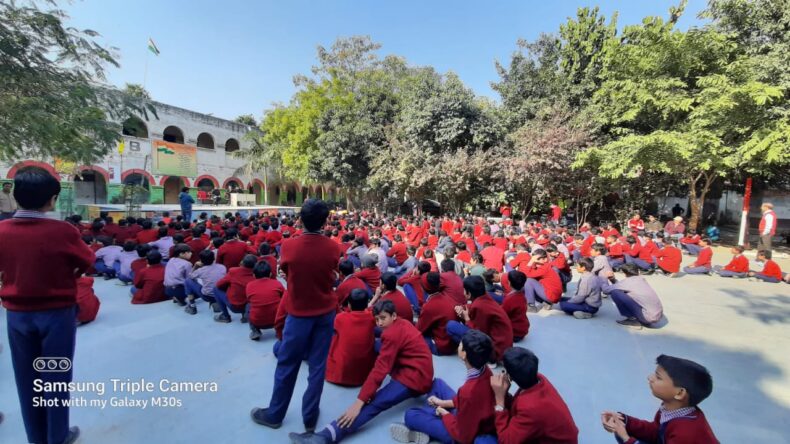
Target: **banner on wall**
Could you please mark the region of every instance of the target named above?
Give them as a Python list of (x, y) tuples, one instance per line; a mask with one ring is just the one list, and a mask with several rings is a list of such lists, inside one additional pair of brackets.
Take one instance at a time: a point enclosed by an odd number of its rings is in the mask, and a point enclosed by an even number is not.
[(197, 176), (197, 150), (195, 146), (185, 145), (158, 140), (153, 140), (153, 175), (195, 177)]

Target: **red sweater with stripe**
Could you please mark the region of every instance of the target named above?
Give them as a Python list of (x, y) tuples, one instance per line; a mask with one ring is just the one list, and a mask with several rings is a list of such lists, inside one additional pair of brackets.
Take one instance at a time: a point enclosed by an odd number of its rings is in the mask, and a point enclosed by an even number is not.
[(494, 435), (496, 431), (494, 415), (495, 398), (490, 383), (493, 372), (485, 365), (482, 372), (477, 376), (469, 378), (458, 390), (457, 394), (453, 399), (455, 411), (442, 417), (442, 421), (449, 434), (455, 442), (462, 444), (472, 444), (477, 436), (484, 435)]

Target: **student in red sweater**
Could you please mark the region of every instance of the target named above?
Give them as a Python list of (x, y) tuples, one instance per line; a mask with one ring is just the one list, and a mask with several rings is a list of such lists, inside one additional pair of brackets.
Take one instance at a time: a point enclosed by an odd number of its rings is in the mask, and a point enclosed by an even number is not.
[(466, 297), (464, 294), (464, 286), (463, 281), (459, 275), (455, 271), (455, 262), (451, 259), (446, 259), (441, 262), (440, 289), (450, 296), (458, 305), (466, 305)]
[(341, 281), (336, 287), (335, 292), (339, 312), (347, 308), (349, 302), (348, 298), (354, 289), (363, 289), (368, 295), (368, 300), (371, 295), (365, 283), (354, 274), (354, 266), (352, 262), (348, 260), (342, 260), (338, 266), (341, 276)]
[[(497, 442), (501, 444), (518, 444), (535, 442), (546, 443), (563, 443), (574, 444), (578, 443), (578, 430), (566, 404), (560, 395), (546, 377), (538, 372), (539, 359), (530, 351), (519, 347), (513, 347), (506, 351), (503, 360), (506, 373), (496, 373), (491, 378), (491, 384), (495, 397), (495, 418)], [(520, 387), (512, 397), (508, 392), (512, 379)]]
[(256, 254), (257, 252), (251, 247), (239, 239), (238, 232), (235, 228), (231, 228), (225, 231), (225, 242), (218, 249), (216, 262), (224, 266), (229, 270), (234, 267), (239, 267), (241, 262), (247, 254)]
[(135, 274), (133, 285), (131, 289), (132, 298), (131, 304), (146, 304), (160, 302), (169, 299), (165, 294), (164, 288), (165, 266), (161, 264), (162, 258), (162, 254), (157, 250), (152, 248), (146, 255), (147, 266)]
[[(335, 443), (354, 433), (382, 412), (406, 400), (425, 394), (431, 389), (433, 378), (433, 366), (431, 354), (425, 342), (413, 325), (405, 320), (398, 318), (393, 301), (384, 300), (377, 303), (373, 308), (377, 326), (383, 330), (381, 337), (381, 350), (354, 403), (337, 419), (316, 434), (306, 433), (302, 434), (290, 433), (289, 437), (292, 443)], [(389, 374), (390, 380), (384, 387), (380, 386)]]
[(759, 250), (757, 256), (757, 261), (764, 263), (763, 269), (759, 272), (753, 271), (749, 271), (749, 276), (765, 282), (773, 283), (777, 283), (781, 282), (783, 275), (781, 269), (777, 263), (772, 260), (772, 252), (769, 250)]
[(514, 270), (508, 273), (508, 280), (513, 290), (505, 296), (502, 307), (509, 319), (513, 335), (513, 342), (519, 342), (525, 338), (529, 332), (530, 324), (527, 314), (527, 301), (524, 292), (524, 286), (527, 279), (525, 274), (517, 270)]
[(425, 277), (425, 289), (430, 295), (427, 301), (423, 306), (416, 327), (423, 335), (433, 355), (448, 355), (453, 353), (457, 346), (450, 337), (446, 329), (448, 322), (458, 319), (454, 308), (456, 304), (451, 297), (444, 292), (439, 292), (440, 278), (439, 273), (429, 272)]
[(380, 284), (381, 271), (378, 267), (378, 262), (375, 256), (368, 254), (364, 254), (361, 259), (361, 269), (353, 275), (363, 281), (367, 286), (372, 295), (377, 290)]
[(413, 442), (428, 443), (431, 439), (444, 443), (471, 444), (485, 440), (497, 441), (493, 436), (496, 431), (494, 420), (494, 396), (490, 384), (492, 373), (486, 364), (494, 349), (491, 338), (478, 330), (470, 330), (464, 334), (457, 351), (458, 356), (465, 365), (467, 374), (465, 383), (459, 388), (457, 394), (443, 379), (435, 378), (427, 402), (428, 406), (408, 409), (404, 415), (405, 424), (393, 424), (390, 428), (392, 437), (395, 441), (405, 443)]
[(257, 257), (251, 254), (247, 254), (241, 262), (241, 266), (230, 268), (225, 276), (217, 282), (214, 294), (220, 313), (215, 316), (214, 320), (221, 323), (230, 323), (232, 320), (228, 309), (233, 312), (242, 314), (241, 323), (247, 322), (247, 298), (246, 291), (247, 285), (255, 279), (253, 271), (257, 262)]
[(526, 272), (527, 280), (524, 288), (528, 303), (530, 312), (537, 312), (536, 302), (543, 302), (543, 309), (551, 309), (551, 304), (557, 303), (560, 299), (562, 295), (562, 284), (558, 274), (552, 269), (551, 265), (548, 261), (548, 256), (545, 250), (536, 250), (533, 254)]
[(405, 295), (412, 305), (412, 309), (418, 316), (425, 301), (425, 292), (422, 283), (422, 276), (430, 272), (430, 264), (426, 262), (420, 262), (411, 272), (407, 273), (397, 281), (398, 285), (402, 287)]
[(749, 271), (749, 260), (743, 255), (744, 247), (740, 245), (735, 245), (731, 250), (733, 257), (731, 261), (724, 267), (717, 265), (713, 267), (714, 272), (723, 277), (743, 278), (747, 276)]
[(668, 242), (662, 249), (657, 252), (656, 257), (656, 266), (666, 274), (667, 274), (671, 277), (675, 277), (680, 270), (680, 267), (682, 259), (682, 251)]
[(334, 319), (334, 332), (327, 361), (326, 381), (336, 384), (351, 387), (361, 386), (372, 369), (377, 356), (374, 350), (374, 328), (376, 323), (368, 307), (369, 295), (365, 289), (357, 288), (351, 291), (348, 302), (351, 311), (339, 313)]
[(460, 343), (466, 332), (472, 329), (483, 332), (493, 340), (494, 348), (494, 354), (488, 358), (493, 362), (499, 362), (505, 350), (513, 345), (513, 329), (507, 314), (501, 305), (496, 302), (486, 291), (483, 279), (478, 276), (471, 276), (464, 279), (465, 294), (471, 301), (471, 305), (455, 306), (456, 313), (463, 323), (456, 321), (449, 321), (447, 325), (447, 332), (454, 341)]
[(710, 274), (712, 265), (711, 263), (713, 252), (710, 246), (710, 238), (704, 237), (699, 240), (699, 246), (700, 248), (697, 253), (697, 259), (692, 265), (684, 267), (683, 272), (687, 274)]
[(405, 242), (403, 242), (401, 236), (396, 234), (394, 238), (395, 243), (389, 249), (386, 254), (388, 258), (388, 262), (389, 266), (395, 268), (403, 264), (408, 257), (407, 246)]
[(133, 261), (130, 266), (131, 270), (131, 275), (132, 281), (138, 273), (148, 265), (147, 260), (147, 254), (151, 251), (152, 247), (147, 244), (137, 245), (136, 250), (138, 258)]
[(320, 232), (329, 215), (329, 207), (323, 200), (309, 199), (303, 203), (299, 216), (305, 231), (301, 235), (283, 241), (280, 247), (280, 269), (286, 275), (288, 296), (284, 298), (284, 309), (287, 315), (282, 335), (281, 346), (277, 355), (277, 366), (274, 373), (274, 385), (269, 406), (265, 408), (254, 408), (251, 412), (252, 420), (261, 425), (274, 428), (280, 427), (288, 409), (302, 362), (306, 356), (309, 374), (307, 388), (302, 399), (302, 419), (306, 430), (313, 431), (318, 420), (321, 394), (325, 378), (327, 357), (332, 337), (332, 333), (337, 306), (337, 298), (333, 291), (339, 259), (337, 244)]
[(79, 435), (78, 427), (69, 428), (69, 408), (62, 403), (70, 398), (68, 390), (45, 394), (48, 400), (56, 399), (58, 403), (55, 407), (34, 406), (33, 399), (43, 395), (34, 391), (34, 380), (41, 380), (45, 383), (69, 384), (72, 380), (72, 370), (61, 372), (38, 372), (34, 362), (39, 357), (63, 357), (73, 361), (76, 332), (77, 279), (94, 262), (94, 254), (82, 240), (79, 231), (67, 222), (48, 219), (44, 213), (54, 210), (60, 190), (60, 182), (46, 171), (38, 168), (29, 168), (16, 173), (14, 180), (13, 196), (19, 208), (12, 218), (0, 221), (0, 240), (3, 252), (0, 256), (0, 299), (7, 312), (8, 341), (20, 405), (28, 442), (73, 443)]
[(614, 434), (619, 442), (626, 444), (644, 443), (649, 444), (683, 444), (687, 443), (704, 444), (719, 444), (703, 412), (698, 408), (699, 404), (711, 394), (713, 386), (712, 379), (706, 368), (692, 361), (665, 355), (659, 355), (656, 361), (657, 365), (656, 372), (648, 376), (649, 383), (652, 394), (661, 401), (661, 406), (652, 421), (641, 420), (618, 412), (608, 411), (602, 413), (601, 418), (604, 429)]
[(77, 303), (78, 307), (77, 316), (78, 325), (83, 325), (93, 321), (96, 317), (100, 307), (100, 301), (95, 294), (93, 288), (94, 279), (91, 277), (84, 276), (77, 279)]
[(276, 314), (284, 292), (284, 287), (277, 279), (272, 277), (272, 271), (267, 261), (263, 261), (256, 264), (253, 270), (254, 280), (248, 283), (245, 290), (247, 302), (250, 331), (250, 340), (259, 340), (262, 334), (260, 329), (269, 329), (274, 327)]
[(517, 270), (523, 272), (525, 271), (531, 258), (531, 256), (527, 250), (527, 244), (517, 244), (516, 247), (516, 256), (510, 260), (510, 262), (506, 266), (506, 271)]
[(411, 304), (405, 296), (397, 288), (397, 279), (394, 273), (388, 272), (382, 275), (381, 280), (381, 284), (375, 293), (369, 304), (371, 306), (375, 305), (380, 300), (389, 300), (394, 303), (399, 318), (409, 321), (413, 324), (414, 315), (412, 309)]
[(572, 280), (572, 270), (564, 254), (559, 251), (555, 245), (549, 244), (545, 250), (549, 257), (549, 262), (554, 270), (558, 275), (562, 284), (562, 288), (563, 294), (566, 290), (567, 283)]
[(607, 257), (611, 268), (616, 271), (620, 267), (625, 264), (625, 250), (624, 246), (615, 235), (609, 235), (606, 240), (607, 253)]
[(138, 244), (147, 244), (156, 241), (158, 237), (158, 228), (154, 228), (151, 219), (147, 219), (142, 222), (142, 230), (135, 235), (135, 239)]

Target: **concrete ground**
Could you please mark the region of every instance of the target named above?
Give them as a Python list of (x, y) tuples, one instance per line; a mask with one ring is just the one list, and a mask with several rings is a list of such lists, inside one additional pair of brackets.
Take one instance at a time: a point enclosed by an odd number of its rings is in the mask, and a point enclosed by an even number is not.
[[(615, 440), (600, 427), (599, 413), (608, 408), (651, 419), (659, 404), (650, 393), (646, 378), (653, 371), (656, 356), (663, 353), (692, 359), (708, 367), (714, 379), (714, 394), (701, 405), (721, 443), (790, 443), (790, 286), (704, 276), (665, 277), (647, 276), (664, 303), (667, 325), (655, 330), (631, 330), (617, 325), (618, 313), (608, 298), (596, 318), (580, 321), (556, 311), (529, 314), (532, 326), (528, 337), (518, 345), (530, 348), (540, 357), (540, 370), (553, 382), (568, 404), (579, 429), (580, 443), (609, 443)], [(223, 325), (213, 322), (205, 304), (199, 306), (199, 314), (191, 317), (169, 301), (147, 306), (130, 306), (127, 288), (116, 285), (116, 281), (97, 280), (96, 291), (103, 303), (97, 321), (79, 328), (74, 368), (74, 381), (106, 383), (104, 396), (93, 393), (82, 394), (85, 399), (108, 400), (125, 394), (113, 393), (110, 378), (153, 381), (156, 386), (162, 378), (180, 382), (217, 382), (217, 393), (162, 393), (158, 387), (152, 392), (128, 397), (148, 400), (148, 407), (73, 407), (71, 423), (82, 428), (81, 442), (143, 443), (229, 443), (257, 442), (285, 443), (289, 431), (301, 431), (300, 398), (306, 384), (306, 367), (302, 370), (284, 427), (275, 431), (255, 424), (248, 418), (251, 407), (268, 405), (276, 362), (271, 352), (273, 332), (266, 332), (260, 343), (248, 340), (248, 327), (238, 322)], [(0, 356), (0, 410), (7, 416), (0, 428), (0, 443), (26, 443), (7, 345)], [(421, 403), (416, 399), (378, 417), (347, 443), (391, 442), (388, 424), (402, 420), (405, 409)], [(325, 423), (340, 415), (355, 397), (358, 390), (325, 384), (320, 423)], [(435, 373), (457, 387), (464, 381), (465, 370), (456, 357), (435, 357)], [(182, 407), (151, 407), (151, 397), (173, 395)], [(713, 263), (723, 263), (729, 258), (717, 253)], [(5, 316), (1, 316), (0, 327), (5, 331)]]

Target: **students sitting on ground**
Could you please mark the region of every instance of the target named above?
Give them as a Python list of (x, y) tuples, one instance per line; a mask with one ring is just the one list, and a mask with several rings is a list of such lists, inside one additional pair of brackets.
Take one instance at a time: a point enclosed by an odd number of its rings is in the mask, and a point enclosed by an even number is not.
[(262, 334), (261, 329), (270, 329), (274, 327), (277, 310), (285, 290), (283, 286), (277, 279), (272, 277), (272, 271), (268, 262), (264, 261), (256, 264), (253, 270), (254, 280), (248, 283), (246, 287), (246, 292), (248, 312), (248, 317), (250, 329), (250, 340), (260, 340)]
[(777, 263), (772, 260), (772, 252), (769, 250), (759, 250), (757, 256), (757, 261), (764, 263), (763, 268), (760, 272), (754, 271), (750, 271), (748, 276), (751, 276), (762, 281), (772, 283), (779, 283), (782, 279), (783, 275), (781, 269)]
[(255, 249), (239, 239), (238, 231), (234, 228), (229, 228), (225, 233), (225, 240), (218, 248), (216, 262), (223, 265), (228, 269), (238, 267), (246, 255), (258, 253)]
[(529, 266), (526, 273), (527, 279), (525, 286), (525, 292), (528, 303), (528, 311), (533, 312), (538, 312), (537, 303), (542, 303), (544, 309), (551, 309), (552, 304), (559, 302), (562, 294), (562, 284), (558, 274), (552, 268), (545, 250), (538, 250), (533, 253)]
[[(516, 444), (536, 442), (547, 443), (563, 443), (574, 444), (578, 442), (578, 430), (566, 403), (546, 377), (538, 372), (539, 359), (530, 351), (520, 347), (513, 347), (505, 352), (503, 362), (506, 373), (495, 373), (491, 378), (491, 384), (495, 397), (495, 419), (497, 442), (501, 444)], [(512, 381), (517, 384), (518, 389), (512, 397), (508, 392)]]
[(361, 259), (361, 269), (353, 275), (363, 281), (367, 286), (371, 294), (377, 290), (380, 284), (381, 272), (378, 266), (378, 260), (374, 255), (364, 254)]
[(697, 406), (711, 394), (713, 386), (712, 379), (706, 368), (693, 361), (661, 354), (656, 360), (657, 367), (654, 373), (647, 376), (652, 394), (662, 402), (652, 421), (643, 420), (612, 411), (606, 411), (601, 414), (601, 422), (606, 431), (614, 434), (620, 443), (631, 444), (641, 443), (650, 444), (683, 444), (687, 443), (704, 444), (719, 444), (703, 412)]
[(602, 303), (601, 298), (601, 282), (596, 276), (592, 274), (593, 262), (590, 258), (582, 258), (577, 264), (577, 271), (581, 276), (577, 284), (576, 290), (573, 297), (567, 298), (562, 298), (560, 304), (560, 309), (567, 314), (572, 315), (578, 319), (589, 319), (598, 311)]
[(429, 295), (426, 302), (423, 306), (416, 327), (422, 334), (432, 353), (436, 355), (448, 355), (453, 353), (457, 345), (450, 337), (446, 328), (449, 321), (456, 320), (455, 303), (451, 297), (445, 293), (439, 291), (440, 283), (439, 273), (430, 272), (425, 275), (425, 290)]
[(414, 313), (419, 314), (425, 301), (425, 293), (424, 288), (422, 285), (422, 277), (430, 271), (430, 264), (426, 262), (419, 262), (416, 267), (406, 274), (398, 279), (398, 285), (402, 287), (404, 291), (404, 294), (411, 304)]
[(483, 280), (478, 276), (466, 277), (463, 283), (465, 295), (471, 302), (470, 306), (464, 305), (455, 306), (456, 313), (462, 322), (454, 321), (449, 321), (447, 327), (448, 334), (455, 342), (460, 343), (466, 332), (472, 329), (480, 331), (489, 336), (493, 342), (494, 346), (493, 362), (499, 362), (505, 350), (513, 345), (513, 328), (509, 318), (503, 307), (487, 294)]
[(610, 279), (607, 277), (613, 275), (613, 270), (606, 255), (607, 251), (606, 246), (600, 243), (596, 243), (591, 246), (589, 256), (593, 261), (594, 266), (593, 267), (592, 273), (598, 277), (602, 285)]
[(656, 254), (656, 266), (665, 274), (671, 277), (675, 277), (680, 270), (680, 266), (682, 261), (682, 254), (681, 250), (674, 246), (671, 242), (667, 242), (662, 249), (658, 250)]
[(706, 237), (700, 238), (698, 243), (699, 249), (696, 254), (697, 258), (694, 263), (683, 268), (683, 272), (687, 274), (708, 274), (711, 272), (712, 264), (711, 264), (713, 252), (710, 246), (710, 239)]
[(663, 317), (663, 308), (659, 297), (646, 280), (639, 274), (639, 270), (635, 264), (626, 264), (620, 270), (625, 274), (625, 279), (617, 281), (611, 284), (607, 282), (602, 286), (602, 291), (610, 296), (621, 314), (626, 318), (616, 322), (622, 325), (640, 329), (644, 326), (652, 327)]
[(226, 276), (219, 280), (214, 290), (214, 294), (220, 313), (214, 317), (214, 320), (221, 323), (229, 323), (232, 321), (229, 311), (242, 314), (241, 323), (247, 322), (247, 315), (246, 310), (247, 306), (246, 285), (254, 279), (253, 270), (257, 262), (257, 257), (249, 253), (241, 262), (241, 266), (230, 268)]
[(466, 298), (464, 295), (464, 288), (463, 281), (460, 276), (456, 273), (455, 266), (455, 262), (451, 259), (444, 259), (440, 265), (441, 270), (440, 279), (440, 285), (444, 290), (457, 304), (461, 305), (466, 303)]
[[(390, 428), (392, 437), (395, 441), (405, 443), (414, 442), (428, 443), (431, 439), (444, 443), (453, 443), (470, 444), (486, 439), (496, 441), (493, 436), (496, 430), (494, 421), (495, 405), (494, 395), (490, 383), (492, 372), (486, 365), (494, 348), (491, 338), (478, 330), (468, 330), (461, 339), (457, 354), (466, 368), (466, 380), (457, 393), (442, 379), (436, 378), (428, 395), (427, 406), (408, 409), (404, 415), (405, 424), (393, 424)], [(480, 279), (478, 276), (466, 279)]]
[(717, 265), (713, 267), (715, 273), (722, 277), (726, 277), (743, 278), (747, 276), (749, 271), (749, 260), (743, 255), (744, 247), (740, 245), (737, 245), (731, 248), (731, 252), (733, 256), (732, 260), (724, 267)]
[(354, 274), (354, 266), (352, 262), (348, 260), (340, 261), (339, 268), (341, 282), (336, 287), (335, 292), (338, 303), (338, 311), (345, 309), (348, 305), (350, 295), (354, 289), (363, 289), (370, 297), (370, 292), (368, 292), (368, 288), (364, 282), (356, 276)]
[(134, 241), (128, 240), (123, 245), (123, 250), (119, 255), (115, 265), (116, 276), (122, 283), (129, 284), (133, 281), (131, 265), (134, 261), (138, 259), (138, 255), (136, 250), (137, 245)]
[(93, 277), (83, 276), (77, 279), (77, 293), (76, 300), (78, 308), (77, 311), (77, 321), (78, 325), (83, 325), (93, 321), (96, 317), (100, 307), (100, 301), (95, 294), (93, 288), (94, 281)]
[(196, 314), (196, 309), (193, 302), (188, 306), (186, 301), (186, 294), (185, 283), (192, 269), (192, 265), (189, 260), (192, 253), (188, 245), (182, 243), (175, 246), (173, 252), (174, 256), (169, 260), (165, 268), (165, 274), (164, 283), (166, 296), (172, 299), (174, 303), (177, 303), (182, 306), (187, 305), (185, 310), (188, 314)]
[(357, 288), (352, 290), (347, 302), (350, 311), (338, 313), (334, 321), (334, 333), (327, 360), (326, 381), (336, 384), (351, 387), (361, 386), (372, 369), (377, 356), (374, 350), (374, 328), (376, 324), (375, 319), (368, 309), (369, 293), (364, 289)]
[(132, 298), (131, 304), (144, 304), (160, 302), (168, 299), (164, 291), (165, 266), (161, 264), (162, 256), (160, 252), (155, 249), (151, 249), (146, 256), (147, 266), (134, 274), (134, 285), (131, 289)]
[(169, 260), (169, 253), (170, 249), (174, 244), (173, 238), (169, 233), (168, 228), (163, 226), (158, 229), (157, 234), (157, 240), (149, 243), (153, 248), (157, 249), (162, 255), (163, 261)]
[(215, 262), (215, 255), (213, 251), (209, 250), (202, 250), (199, 254), (199, 261), (194, 264), (191, 272), (185, 282), (185, 287), (189, 306), (195, 306), (195, 300), (200, 298), (216, 307), (215, 313), (219, 311), (214, 292), (217, 282), (227, 274), (226, 268), (222, 265)]
[(95, 242), (102, 247), (95, 252), (96, 258), (94, 265), (95, 270), (101, 275), (103, 275), (108, 280), (114, 278), (116, 275), (115, 263), (124, 249), (120, 246), (114, 245), (112, 238), (103, 235), (96, 237)]
[(506, 295), (501, 306), (508, 316), (512, 329), (514, 342), (519, 342), (525, 338), (529, 332), (530, 324), (527, 314), (527, 301), (524, 292), (524, 286), (527, 279), (525, 274), (517, 270), (513, 270), (508, 273), (508, 280), (511, 286), (511, 292)]
[(413, 323), (414, 316), (411, 304), (401, 291), (397, 289), (397, 278), (394, 273), (388, 272), (381, 275), (381, 284), (378, 288), (368, 306), (373, 306), (380, 300), (389, 300), (394, 303), (399, 318)]

